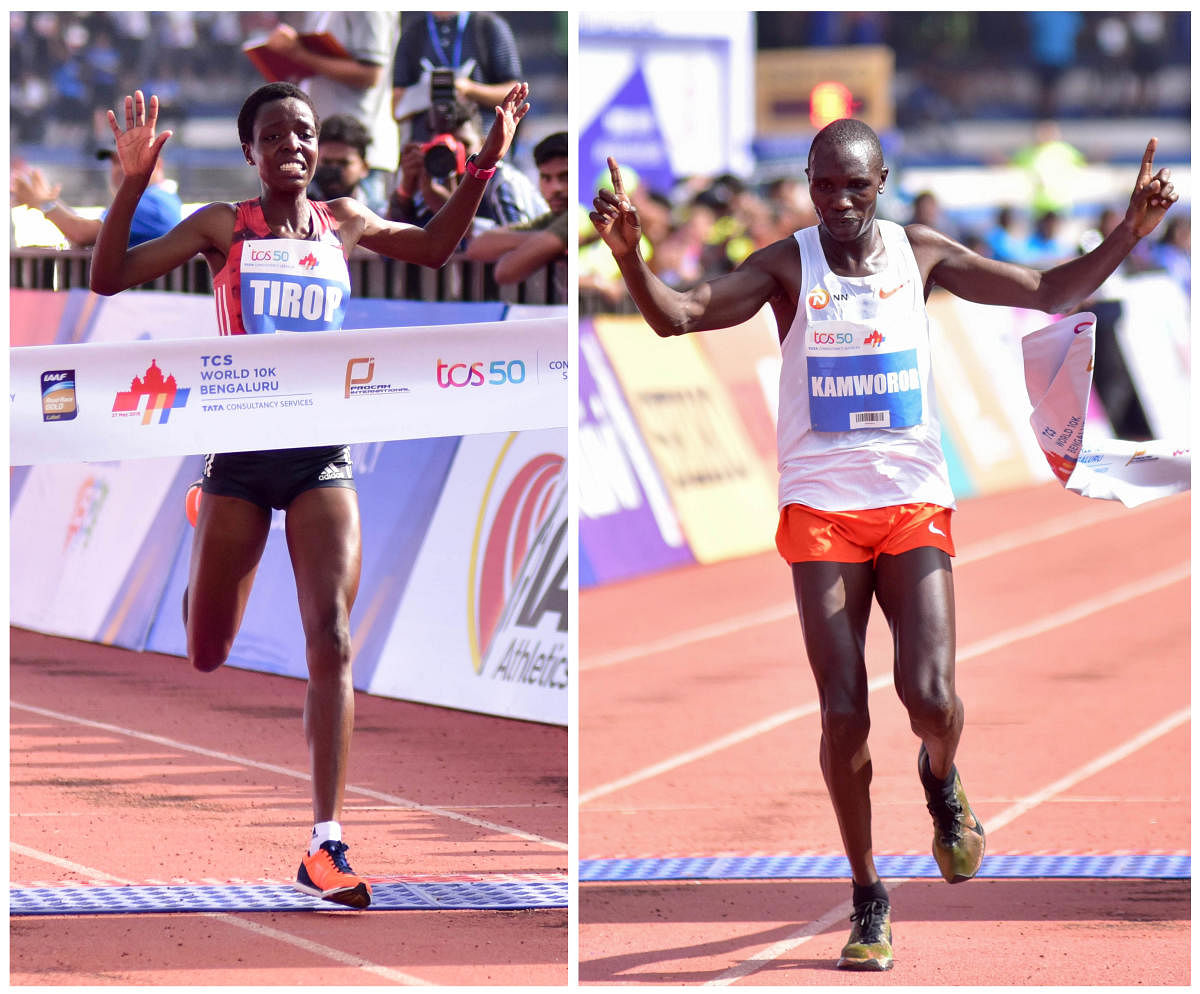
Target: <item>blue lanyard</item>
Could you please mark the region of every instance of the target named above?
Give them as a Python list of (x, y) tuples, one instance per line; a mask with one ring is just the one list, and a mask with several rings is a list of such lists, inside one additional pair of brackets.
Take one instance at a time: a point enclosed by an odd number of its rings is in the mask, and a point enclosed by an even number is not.
[(459, 12), (453, 46), (453, 61), (448, 57), (439, 39), (436, 23), (432, 12), (426, 12), (427, 27), (431, 45), (441, 61), (441, 65), (454, 69), (458, 68), (461, 63), (463, 36), (465, 27), (469, 16), (469, 12)]

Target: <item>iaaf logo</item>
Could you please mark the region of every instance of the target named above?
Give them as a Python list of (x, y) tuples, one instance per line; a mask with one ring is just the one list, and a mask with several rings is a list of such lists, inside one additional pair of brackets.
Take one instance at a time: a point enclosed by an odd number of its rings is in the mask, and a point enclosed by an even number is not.
[(150, 424), (155, 412), (160, 412), (156, 423), (166, 424), (171, 410), (185, 407), (189, 396), (189, 388), (179, 388), (173, 375), (165, 377), (153, 359), (143, 378), (134, 376), (129, 391), (117, 392), (112, 410), (113, 416), (128, 416), (141, 413), (143, 425)]
[(52, 370), (41, 373), (41, 390), (43, 417), (44, 422), (72, 420), (78, 415), (75, 385), (75, 370)]
[(436, 364), (437, 385), (442, 388), (461, 387), (475, 387), (487, 384), (495, 385), (522, 383), (526, 377), (526, 369), (524, 361), (520, 359), (492, 361), (485, 371), (484, 361), (449, 363), (439, 358)]
[[(474, 603), (469, 605), (468, 620), (472, 659), (476, 673), (481, 672), (484, 652), (492, 639), (529, 548), (550, 512), (557, 482), (566, 460), (556, 453), (544, 453), (531, 458), (516, 474), (498, 503), (488, 533), (484, 536), (484, 512), (490, 496), (490, 487), (485, 491), (470, 554), (469, 590)], [(498, 469), (515, 434), (501, 451), (496, 464)]]

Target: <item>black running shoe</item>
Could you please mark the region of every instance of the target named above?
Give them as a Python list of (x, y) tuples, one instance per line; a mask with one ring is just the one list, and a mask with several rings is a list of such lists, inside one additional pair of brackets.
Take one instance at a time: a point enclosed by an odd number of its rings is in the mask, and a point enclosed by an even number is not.
[(932, 790), (925, 784), (926, 778), (931, 779), (927, 752), (923, 743), (919, 749), (918, 768), (927, 801), (927, 807), (934, 821), (932, 853), (945, 880), (951, 883), (965, 882), (975, 876), (982, 862), (986, 846), (984, 828), (972, 812), (957, 770), (953, 769), (953, 777), (950, 789)]
[(875, 899), (856, 905), (850, 919), (853, 925), (848, 942), (843, 948), (837, 964), (839, 969), (870, 971), (885, 971), (891, 969), (893, 964), (892, 933), (890, 918), (890, 906), (887, 901)]

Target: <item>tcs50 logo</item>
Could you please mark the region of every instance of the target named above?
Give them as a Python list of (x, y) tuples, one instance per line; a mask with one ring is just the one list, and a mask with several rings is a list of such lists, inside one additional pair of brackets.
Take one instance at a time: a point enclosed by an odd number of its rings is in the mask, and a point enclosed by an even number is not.
[(271, 262), (286, 263), (290, 261), (290, 253), (285, 249), (271, 249), (267, 250), (254, 248), (250, 248), (249, 256), (250, 262)]
[(436, 373), (438, 386), (442, 388), (480, 386), (487, 384), (498, 385), (509, 383), (522, 383), (526, 377), (526, 368), (523, 360), (515, 359), (510, 361), (500, 360), (492, 361), (485, 372), (483, 361), (468, 363), (463, 362), (448, 363), (439, 358), (437, 362)]

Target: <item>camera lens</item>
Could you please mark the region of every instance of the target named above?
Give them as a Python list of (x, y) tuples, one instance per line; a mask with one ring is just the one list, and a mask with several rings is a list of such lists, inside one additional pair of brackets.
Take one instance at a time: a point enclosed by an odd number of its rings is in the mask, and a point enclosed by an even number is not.
[(455, 153), (448, 145), (438, 143), (429, 148), (426, 152), (424, 158), (425, 169), (430, 175), (440, 178), (446, 177), (456, 170), (457, 161)]

